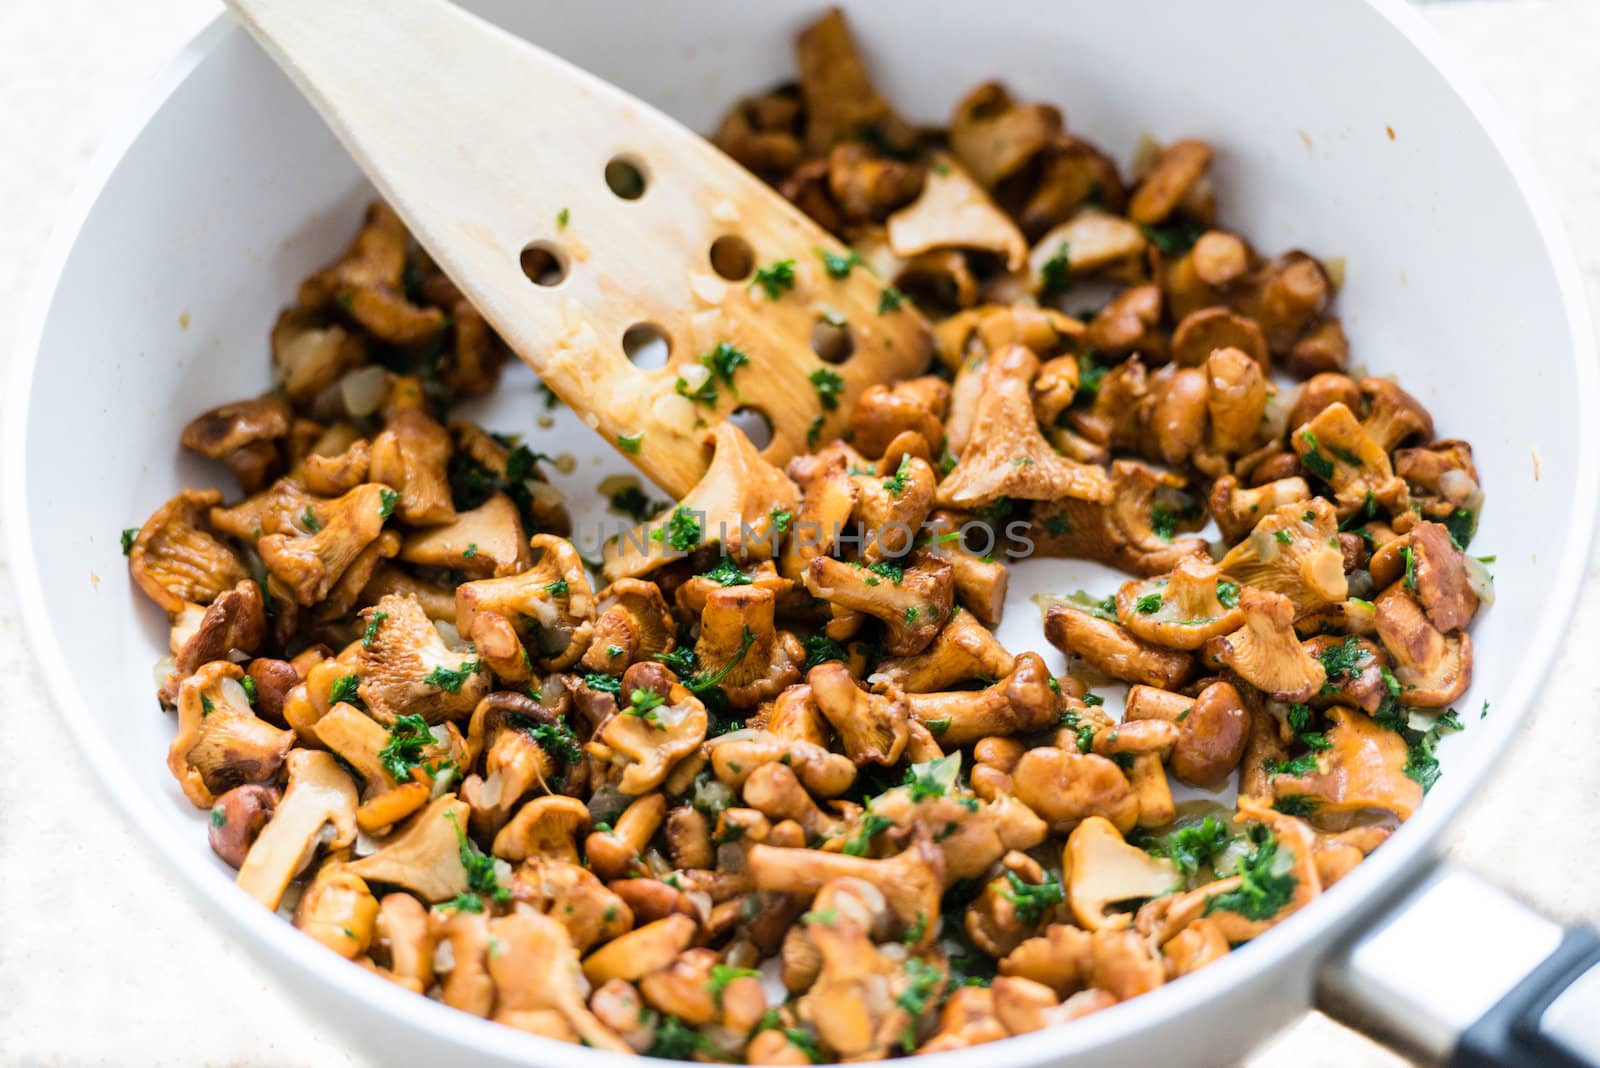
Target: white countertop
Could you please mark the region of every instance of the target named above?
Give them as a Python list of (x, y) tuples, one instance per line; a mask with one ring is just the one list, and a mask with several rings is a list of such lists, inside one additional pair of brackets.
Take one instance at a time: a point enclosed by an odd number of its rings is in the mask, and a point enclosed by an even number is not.
[[(0, 1061), (7, 1065), (235, 1065), (244, 1068), (359, 1065), (365, 1063), (281, 988), (198, 909), (97, 788), (63, 727), (55, 721), (27, 652), (0, 549), (0, 745), (7, 769), (0, 780)], [(8, 251), (0, 260), (0, 363), (9, 358), (33, 267), (55, 216), (98, 145), (178, 48), (219, 10), (214, 0), (6, 0), (0, 7), (0, 147), (0, 226)], [(1585, 674), (1600, 634), (1600, 562), (1591, 561), (1585, 596), (1537, 714), (1448, 842), (1454, 858), (1495, 878), (1563, 920), (1600, 920), (1600, 759), (1600, 681)], [(1458, 0), (1423, 5), (1425, 15), (1475, 71), (1543, 170), (1572, 234), (1593, 304), (1600, 308), (1600, 78), (1593, 52), (1600, 39), (1600, 4), (1589, 0)], [(1404, 1062), (1320, 1015), (1312, 1014), (1261, 1051), (1250, 1064), (1375, 1068)]]

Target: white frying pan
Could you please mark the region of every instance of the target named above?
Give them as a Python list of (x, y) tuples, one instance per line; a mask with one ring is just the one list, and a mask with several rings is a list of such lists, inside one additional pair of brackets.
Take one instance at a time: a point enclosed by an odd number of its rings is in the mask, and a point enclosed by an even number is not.
[[(1462, 703), (1468, 730), (1442, 744), (1443, 777), (1411, 823), (1314, 905), (1200, 973), (1067, 1027), (934, 1058), (941, 1065), (1228, 1063), (1314, 1002), (1365, 1015), (1369, 1025), (1427, 1057), (1470, 1063), (1600, 1063), (1600, 975), (1567, 985), (1593, 954), (1593, 938), (1563, 932), (1463, 873), (1437, 871), (1429, 847), (1504, 750), (1539, 690), (1578, 592), (1596, 510), (1596, 358), (1575, 267), (1550, 210), (1477, 98), (1437, 65), (1424, 27), (1392, 0), (1020, 1), (976, 3), (863, 0), (848, 12), (885, 93), (917, 119), (944, 120), (958, 94), (984, 78), (1001, 77), (1023, 98), (1061, 103), (1073, 128), (1125, 161), (1142, 133), (1213, 141), (1222, 218), (1266, 251), (1298, 246), (1349, 265), (1339, 306), (1358, 361), (1375, 373), (1394, 373), (1434, 412), (1441, 436), (1471, 439), (1489, 499), (1475, 551), (1497, 553), (1498, 601), (1475, 621), (1475, 685)], [(239, 28), (221, 20), (182, 53), (136, 128), (114, 147), (73, 206), (46, 266), (7, 391), (4, 503), (21, 601), (44, 676), (98, 776), (221, 924), (217, 937), (241, 940), (384, 1064), (599, 1065), (605, 1055), (500, 1028), (415, 997), (331, 955), (241, 894), (206, 845), (202, 814), (181, 797), (163, 762), (173, 724), (150, 712), (151, 664), (165, 651), (165, 620), (125, 582), (117, 535), (181, 486), (226, 482), (178, 449), (177, 430), (196, 412), (268, 385), (267, 329), (300, 278), (341, 250), (357, 223), (365, 183), (309, 107)], [(789, 76), (792, 33), (820, 9), (815, 0), (706, 0), (693, 4), (584, 0), (483, 0), (470, 6), (706, 131), (735, 96)], [(624, 468), (603, 442), (564, 414), (547, 430), (532, 377), (518, 366), (479, 416), (492, 429), (525, 432), (534, 448), (579, 459), (561, 486), (575, 503), (589, 501), (602, 474)], [(1061, 661), (1039, 636), (1030, 592), (1112, 588), (1113, 575), (1092, 565), (1044, 560), (1018, 566), (1004, 639)], [(539, 100), (515, 101), (537, 137)], [(66, 651), (96, 650), (94, 670)]]

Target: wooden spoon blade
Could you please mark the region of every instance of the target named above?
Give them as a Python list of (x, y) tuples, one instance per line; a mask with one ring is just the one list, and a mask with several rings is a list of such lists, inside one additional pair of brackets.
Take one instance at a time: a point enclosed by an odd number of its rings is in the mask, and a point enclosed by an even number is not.
[[(442, 0), (228, 0), (250, 31), (303, 91), (430, 255), (546, 384), (665, 490), (681, 498), (706, 469), (705, 430), (734, 413), (770, 424), (772, 437), (762, 454), (776, 463), (838, 432), (855, 399), (870, 385), (919, 373), (932, 351), (927, 321), (863, 267), (829, 269), (823, 252), (843, 256), (843, 246), (750, 173), (683, 125), (602, 80)], [(623, 336), (662, 338), (670, 351), (665, 366), (644, 370), (629, 359)]]

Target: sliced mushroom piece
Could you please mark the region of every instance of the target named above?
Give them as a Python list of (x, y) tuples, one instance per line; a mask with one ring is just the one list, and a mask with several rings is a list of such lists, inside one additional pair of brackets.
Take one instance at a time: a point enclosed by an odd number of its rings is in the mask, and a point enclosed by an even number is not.
[(852, 475), (858, 489), (854, 517), (866, 534), (860, 560), (867, 565), (900, 561), (910, 552), (932, 507), (934, 492), (938, 477), (927, 460), (903, 454), (895, 469)]
[(1063, 860), (1063, 869), (1067, 876), (1067, 899), (1074, 917), (1080, 925), (1092, 931), (1127, 928), (1132, 922), (1132, 912), (1108, 912), (1111, 905), (1161, 896), (1182, 885), (1182, 879), (1172, 861), (1154, 856), (1142, 849), (1127, 844), (1118, 829), (1104, 817), (1090, 816), (1079, 823), (1069, 836)]
[(539, 1020), (543, 1014), (554, 1013), (585, 1046), (613, 1053), (632, 1054), (636, 1052), (591, 1013), (584, 1002), (589, 987), (566, 929), (553, 919), (537, 913), (519, 912), (489, 920), (490, 944), (487, 967), (496, 990), (495, 1022), (548, 1035), (548, 1026)]
[(1327, 713), (1333, 724), (1325, 734), (1330, 747), (1315, 753), (1316, 770), (1304, 775), (1279, 774), (1272, 779), (1274, 798), (1302, 797), (1313, 822), (1340, 829), (1349, 818), (1376, 811), (1389, 813), (1402, 822), (1410, 818), (1424, 797), (1421, 785), (1405, 773), (1409, 750), (1402, 736), (1377, 724), (1366, 714), (1334, 705)]
[(453, 395), (461, 397), (482, 395), (491, 392), (498, 383), (500, 369), (508, 354), (508, 349), (488, 325), (486, 320), (446, 275), (441, 272), (426, 277), (418, 288), (424, 302), (445, 311), (453, 328), (453, 341), (440, 360), (439, 375), (444, 385)]
[[(390, 731), (345, 702), (334, 706), (316, 722), (317, 741), (337, 754), (358, 772), (365, 784), (365, 799), (357, 814), (358, 823), (367, 833), (378, 833), (421, 808), (430, 798), (431, 784), (408, 779), (402, 784), (392, 776), (381, 755), (391, 740)], [(430, 738), (426, 747), (441, 751)]]
[(497, 625), (488, 617), (497, 616), (509, 622), (533, 659), (546, 670), (561, 670), (574, 664), (586, 651), (592, 638), (595, 601), (587, 570), (578, 552), (568, 540), (549, 534), (535, 534), (528, 541), (537, 558), (531, 569), (521, 574), (464, 583), (456, 589), (456, 626), (463, 635), (475, 641), (483, 628)]
[(301, 406), (309, 402), (348, 371), (365, 363), (367, 358), (365, 337), (332, 321), (327, 315), (297, 307), (285, 310), (275, 322), (270, 337), (273, 363), (277, 378), (291, 402)]
[(1284, 504), (1262, 516), (1248, 536), (1233, 546), (1218, 563), (1225, 576), (1238, 584), (1287, 597), (1297, 615), (1345, 599), (1349, 594), (1342, 552), (1337, 540), (1338, 522), (1334, 509), (1321, 497)]
[[(1103, 360), (1121, 359), (1136, 354), (1153, 364), (1165, 362), (1167, 355), (1167, 337), (1161, 328), (1162, 314), (1162, 292), (1155, 285), (1136, 285), (1119, 294), (1100, 308), (1089, 322), (1084, 339), (1084, 344)], [(1104, 380), (1100, 390), (1106, 390)]]
[(489, 691), (490, 681), (479, 660), (468, 653), (449, 648), (416, 599), (406, 595), (387, 595), (374, 606), (363, 610), (359, 618), (373, 630), (370, 642), (363, 638), (357, 656), (359, 683), (357, 692), (373, 716), (388, 726), (400, 715), (421, 714), (430, 724), (466, 717)]
[(294, 926), (316, 941), (348, 960), (368, 951), (374, 935), (379, 904), (364, 881), (349, 871), (345, 864), (330, 859), (322, 865), (297, 902), (293, 919)]
[(1247, 682), (1281, 701), (1303, 702), (1319, 692), (1327, 678), (1323, 664), (1303, 648), (1293, 630), (1294, 608), (1289, 598), (1246, 586), (1241, 593), (1240, 606), (1244, 614), (1244, 623), (1238, 630), (1212, 640), (1202, 655), (1205, 659), (1226, 665)]
[(1012, 670), (988, 687), (979, 691), (964, 690), (941, 693), (913, 693), (906, 696), (910, 715), (929, 729), (942, 747), (966, 746), (984, 738), (1030, 733), (1053, 727), (1059, 718), (1057, 697), (1049, 671), (1042, 658), (1033, 653), (1024, 653), (1014, 658)]
[(1254, 528), (1257, 522), (1284, 505), (1310, 500), (1311, 492), (1304, 479), (1295, 477), (1281, 479), (1246, 489), (1233, 475), (1224, 475), (1213, 483), (1207, 510), (1216, 521), (1224, 539), (1230, 543), (1239, 542)]
[(204, 610), (196, 605), (187, 605), (175, 622), (170, 649), (174, 657), (174, 677), (180, 681), (192, 674), (203, 664), (224, 659), (234, 652), (254, 653), (265, 639), (266, 625), (264, 602), (259, 586), (247, 578), (219, 595)]
[(445, 327), (444, 315), (438, 309), (417, 307), (406, 300), (403, 279), (409, 236), (397, 213), (381, 200), (370, 204), (361, 230), (341, 260), (303, 280), (298, 297), (302, 306), (317, 311), (336, 306), (370, 333), (383, 340), (400, 345), (415, 345), (435, 339)]
[(229, 463), (246, 494), (257, 491), (277, 472), (280, 458), (276, 445), (277, 440), (286, 436), (291, 428), (292, 410), (282, 398), (268, 394), (253, 399), (225, 404), (207, 411), (189, 423), (179, 437), (183, 446), (211, 459), (221, 459)]
[(1424, 444), (1432, 439), (1434, 432), (1433, 418), (1421, 403), (1390, 379), (1368, 376), (1360, 380), (1358, 386), (1367, 403), (1367, 415), (1362, 424), (1363, 429), (1383, 453), (1389, 453), (1409, 440), (1420, 439)]
[(1350, 345), (1339, 318), (1331, 315), (1324, 317), (1309, 327), (1300, 339), (1294, 343), (1288, 355), (1287, 366), (1290, 372), (1301, 377), (1330, 372), (1343, 372), (1349, 367)]
[[(616, 785), (624, 794), (637, 797), (659, 787), (677, 763), (696, 751), (705, 739), (709, 724), (705, 706), (660, 663), (639, 663), (628, 668), (621, 680), (621, 693), (629, 695), (645, 692), (655, 695), (647, 701), (636, 700), (600, 727), (594, 739), (610, 751), (609, 764), (619, 775)], [(593, 756), (596, 743), (590, 742), (590, 751)]]
[(774, 558), (779, 548), (777, 513), (795, 514), (799, 501), (799, 488), (784, 473), (765, 460), (740, 429), (725, 421), (707, 434), (713, 452), (705, 474), (674, 509), (605, 544), (603, 573), (609, 582), (626, 577), (643, 577), (675, 559), (705, 546), (720, 543), (726, 553), (742, 563)]
[(504, 577), (521, 573), (530, 566), (530, 556), (520, 515), (516, 506), (505, 494), (496, 494), (478, 508), (455, 514), (442, 525), (409, 533), (400, 550), (400, 559), (417, 565), (450, 569), (473, 578)]
[(878, 582), (871, 571), (831, 557), (821, 556), (811, 559), (804, 576), (805, 586), (812, 594), (842, 608), (864, 613), (882, 620), (886, 626), (885, 647), (893, 656), (910, 656), (927, 649), (953, 608), (953, 574), (950, 562), (928, 555), (903, 571), (900, 582)]
[(977, 181), (953, 156), (937, 151), (930, 156), (930, 168), (920, 194), (912, 203), (888, 216), (887, 235), (890, 248), (898, 257), (908, 258), (939, 248), (975, 249), (997, 255), (1011, 271), (1021, 270), (1028, 256), (1026, 241), (1011, 219), (994, 204)]
[(245, 676), (241, 668), (229, 661), (214, 661), (202, 666), (179, 686), (178, 697), (179, 728), (168, 750), (167, 764), (189, 800), (198, 807), (211, 807), (217, 795), (245, 783), (272, 780), (293, 746), (296, 735), (257, 718), (239, 681)]
[(597, 672), (620, 674), (629, 664), (653, 660), (676, 647), (677, 625), (656, 583), (634, 579), (623, 579), (609, 586), (597, 595), (599, 613), (593, 626), (593, 636), (581, 662), (584, 667)]
[(1194, 659), (1187, 654), (1157, 647), (1140, 640), (1116, 623), (1101, 619), (1068, 604), (1052, 604), (1046, 609), (1044, 622), (1046, 638), (1065, 654), (1078, 656), (1097, 670), (1118, 679), (1170, 689), (1181, 685), (1193, 676), (1195, 669)]
[(1326, 310), (1332, 294), (1332, 285), (1322, 265), (1304, 252), (1292, 251), (1258, 267), (1229, 290), (1228, 302), (1233, 309), (1256, 322), (1261, 328), (1270, 349), (1275, 355), (1286, 355), (1311, 323)]
[(1010, 210), (1030, 239), (1035, 239), (1088, 204), (1114, 212), (1122, 212), (1126, 202), (1126, 191), (1114, 161), (1091, 142), (1065, 134), (1057, 134), (1030, 166), (1002, 183), (996, 191), (997, 199)]
[(719, 684), (732, 708), (751, 708), (775, 696), (799, 679), (806, 654), (798, 639), (789, 632), (776, 630), (774, 616), (777, 597), (769, 590), (752, 585), (725, 587), (708, 594), (701, 616), (700, 635), (695, 646), (696, 658), (703, 671), (722, 674)]
[(1405, 482), (1394, 475), (1388, 455), (1363, 428), (1349, 408), (1342, 403), (1334, 403), (1293, 432), (1291, 442), (1305, 469), (1325, 482), (1333, 489), (1341, 517), (1353, 514), (1371, 500), (1392, 511), (1404, 506), (1407, 492)]
[(1141, 641), (1164, 648), (1190, 651), (1200, 648), (1208, 640), (1237, 628), (1242, 622), (1238, 585), (1225, 579), (1217, 565), (1195, 558), (1185, 558), (1166, 577), (1131, 581), (1120, 586), (1116, 598), (1116, 612), (1119, 624)]
[(1030, 387), (1040, 365), (1038, 357), (1022, 345), (1011, 345), (989, 359), (984, 375), (984, 385), (974, 417), (971, 437), (956, 466), (939, 484), (936, 499), (941, 506), (968, 509), (984, 506), (1002, 498), (1055, 501), (1062, 497), (1089, 502), (1105, 502), (1111, 500), (1111, 486), (1100, 469), (1072, 461), (1057, 453), (1041, 435), (1034, 420)]
[(347, 870), (367, 880), (403, 887), (431, 903), (447, 901), (467, 891), (468, 881), (462, 858), (465, 829), (470, 818), (470, 808), (453, 794), (445, 794), (436, 799), (388, 838), (379, 850), (348, 865)]
[(165, 503), (141, 526), (128, 553), (130, 574), (143, 591), (167, 613), (180, 613), (187, 604), (208, 605), (227, 590), (250, 577), (235, 551), (211, 533), (205, 515), (222, 501), (220, 491), (187, 489)]
[(320, 751), (296, 749), (287, 756), (288, 782), (286, 789), (271, 818), (250, 847), (235, 879), (238, 886), (272, 911), (277, 910), (288, 883), (309, 862), (318, 847), (324, 843), (331, 849), (341, 849), (353, 843), (357, 832), (356, 818), (357, 798), (356, 787), (331, 754)]
[(574, 947), (581, 953), (596, 945), (624, 935), (636, 926), (633, 909), (618, 893), (603, 883), (598, 876), (577, 863), (532, 855), (513, 873), (510, 888), (511, 899), (517, 912), (532, 908), (560, 923)]
[(915, 140), (915, 132), (875, 89), (842, 13), (834, 8), (803, 30), (796, 39), (796, 56), (805, 125), (805, 143), (808, 155), (821, 155), (842, 140), (872, 131), (875, 140), (897, 151), (910, 148)]
[(984, 186), (991, 189), (1021, 170), (1050, 144), (1063, 130), (1063, 117), (1057, 108), (1044, 103), (1021, 104), (1014, 100), (1003, 84), (993, 81), (980, 84), (957, 103), (950, 124), (950, 143), (954, 152)]
[(1447, 528), (1438, 523), (1420, 522), (1405, 535), (1387, 542), (1373, 554), (1369, 566), (1374, 586), (1384, 588), (1398, 581), (1414, 593), (1434, 627), (1441, 632), (1447, 633), (1464, 627), (1476, 612), (1479, 600), (1469, 583), (1464, 555), (1455, 545)]
[(873, 385), (863, 392), (850, 416), (850, 427), (853, 432), (852, 444), (866, 456), (883, 457), (891, 442), (907, 431), (920, 435), (930, 455), (936, 452), (944, 437), (943, 420), (949, 407), (950, 387), (945, 381), (934, 376), (925, 376), (891, 385)]
[(644, 925), (610, 941), (584, 959), (582, 966), (584, 974), (592, 984), (600, 984), (613, 979), (636, 981), (669, 965), (673, 959), (686, 949), (698, 931), (698, 923), (682, 914), (673, 914), (652, 923)]
[(1168, 760), (1168, 768), (1182, 783), (1210, 790), (1222, 784), (1238, 766), (1249, 740), (1250, 714), (1237, 689), (1228, 682), (1213, 682), (1192, 697), (1141, 686), (1132, 687), (1126, 696), (1124, 722), (1159, 719), (1172, 723), (1179, 730)]
[(1054, 833), (1068, 832), (1090, 816), (1103, 816), (1120, 830), (1131, 830), (1139, 819), (1139, 801), (1122, 770), (1111, 759), (1092, 753), (1086, 754), (1050, 746), (1031, 748), (1023, 754), (1012, 773), (1014, 795), (1046, 822)]
[(899, 762), (908, 740), (908, 707), (905, 695), (891, 684), (886, 692), (869, 693), (858, 687), (845, 666), (835, 660), (814, 666), (808, 674), (807, 681), (818, 708), (837, 733), (844, 749), (858, 767), (871, 763), (892, 767)]
[(904, 928), (924, 932), (917, 946), (930, 944), (938, 928), (945, 869), (944, 854), (934, 845), (924, 827), (918, 829), (903, 852), (885, 859), (872, 859), (816, 850), (756, 844), (750, 847), (746, 857), (748, 871), (758, 889), (797, 894), (815, 894), (833, 880), (847, 878), (859, 879), (874, 886)]
[(1237, 456), (1248, 452), (1259, 444), (1266, 434), (1267, 411), (1271, 388), (1260, 365), (1246, 353), (1235, 347), (1223, 347), (1211, 351), (1204, 364), (1208, 388), (1206, 401), (1209, 418), (1208, 448), (1210, 452), (1224, 456)]
[(1161, 150), (1139, 182), (1130, 197), (1127, 215), (1133, 222), (1143, 225), (1154, 225), (1162, 222), (1179, 209), (1196, 185), (1204, 180), (1213, 156), (1213, 150), (1208, 143), (1197, 140), (1179, 140)]
[(578, 798), (554, 795), (534, 798), (525, 803), (510, 820), (495, 835), (491, 852), (515, 864), (529, 857), (540, 857), (578, 864), (577, 838), (588, 831), (591, 819), (587, 806)]
[(1376, 619), (1378, 636), (1393, 659), (1395, 679), (1400, 683), (1406, 706), (1422, 708), (1443, 708), (1459, 698), (1471, 684), (1472, 642), (1466, 633), (1443, 634), (1429, 622), (1422, 607), (1401, 583), (1389, 586), (1376, 600)]
[(950, 688), (956, 684), (982, 678), (998, 679), (1010, 674), (1016, 661), (972, 612), (957, 608), (931, 644), (923, 652), (910, 656), (892, 658), (882, 662), (873, 677), (893, 683), (907, 693), (927, 693)]
[(793, 768), (810, 794), (820, 798), (834, 798), (848, 790), (856, 778), (856, 768), (848, 758), (811, 741), (784, 739), (763, 730), (721, 736), (707, 744), (712, 769), (720, 783), (739, 789), (755, 769), (768, 763), (781, 762)]
[(392, 506), (392, 491), (377, 483), (365, 483), (332, 501), (320, 501), (307, 506), (301, 524), (305, 532), (267, 534), (258, 540), (257, 549), (270, 574), (269, 590), (308, 608), (325, 599), (345, 572), (380, 534)]
[(1034, 244), (1029, 255), (1029, 274), (1046, 288), (1041, 297), (1048, 298), (1054, 295), (1049, 288), (1055, 281), (1051, 272), (1064, 269), (1071, 276), (1106, 275), (1129, 279), (1137, 274), (1148, 243), (1141, 229), (1124, 218), (1096, 208), (1086, 208), (1050, 230)]
[(229, 789), (218, 797), (212, 807), (208, 821), (208, 839), (214, 853), (236, 870), (242, 865), (249, 849), (261, 830), (270, 819), (281, 797), (281, 792), (277, 787), (256, 783), (249, 783)]
[(737, 102), (725, 115), (712, 138), (713, 143), (748, 169), (771, 182), (792, 170), (800, 162), (802, 151), (799, 138), (799, 126), (802, 117), (798, 91), (792, 84), (768, 92), (747, 96)]
[(1204, 538), (1178, 535), (1179, 525), (1187, 522), (1173, 500), (1193, 500), (1183, 495), (1184, 479), (1170, 472), (1159, 471), (1140, 462), (1118, 459), (1111, 464), (1111, 497), (1103, 503), (1068, 499), (1036, 504), (1030, 513), (1030, 535), (1036, 555), (1094, 560), (1138, 575), (1159, 575), (1171, 571), (1183, 558), (1209, 556)]

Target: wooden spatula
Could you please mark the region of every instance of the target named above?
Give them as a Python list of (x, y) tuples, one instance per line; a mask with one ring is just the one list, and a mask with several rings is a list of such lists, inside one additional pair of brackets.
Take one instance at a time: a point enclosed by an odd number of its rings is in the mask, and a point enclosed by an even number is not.
[[(831, 440), (856, 397), (868, 386), (921, 371), (932, 344), (926, 321), (862, 266), (850, 266), (841, 245), (743, 168), (679, 123), (610, 84), (442, 0), (228, 0), (255, 38), (300, 87), (431, 256), (547, 385), (665, 490), (681, 498), (705, 470), (704, 430), (741, 408), (741, 425), (765, 415), (773, 436), (763, 455), (779, 463), (811, 442)], [(623, 346), (654, 333), (670, 345), (665, 367), (637, 368)]]

